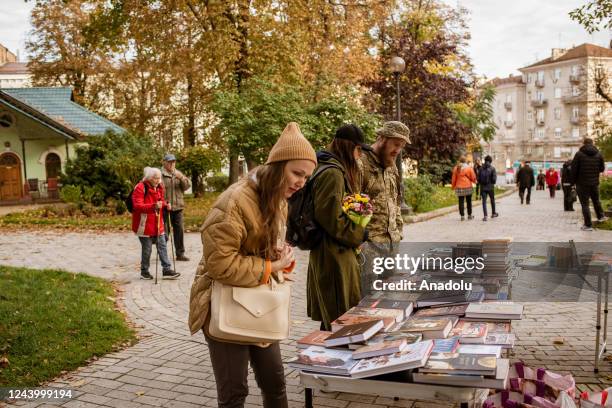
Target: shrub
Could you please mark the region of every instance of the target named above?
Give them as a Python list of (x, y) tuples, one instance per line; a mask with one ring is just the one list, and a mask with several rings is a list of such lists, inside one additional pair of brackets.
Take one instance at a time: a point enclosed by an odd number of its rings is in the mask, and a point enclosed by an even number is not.
[(606, 200), (612, 199), (612, 177), (605, 177), (600, 184), (600, 193), (601, 199)]
[(92, 186), (83, 186), (83, 195), (82, 193), (83, 198), (86, 202), (91, 204), (95, 206), (101, 206), (104, 201), (104, 193), (101, 186), (97, 185)]
[(420, 212), (433, 205), (432, 197), (435, 190), (435, 186), (428, 175), (424, 174), (421, 174), (416, 177), (407, 179), (404, 181), (405, 191), (404, 195), (406, 201), (412, 208), (416, 212)]
[(228, 186), (229, 182), (229, 177), (222, 174), (222, 173), (218, 173), (213, 176), (206, 178), (206, 184), (209, 190), (216, 192), (221, 192), (225, 190)]
[(73, 185), (66, 185), (61, 188), (60, 193), (60, 199), (67, 203), (77, 203), (82, 200), (81, 187)]

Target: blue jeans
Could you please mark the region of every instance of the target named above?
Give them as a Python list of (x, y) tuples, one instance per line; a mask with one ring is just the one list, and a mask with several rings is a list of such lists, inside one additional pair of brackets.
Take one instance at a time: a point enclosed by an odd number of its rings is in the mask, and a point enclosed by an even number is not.
[(156, 244), (157, 250), (162, 266), (162, 271), (167, 271), (171, 270), (171, 264), (168, 257), (167, 252), (166, 238), (164, 234), (157, 237), (139, 237), (142, 249), (141, 256), (141, 274), (149, 272), (150, 259), (152, 251), (152, 246), (154, 242)]

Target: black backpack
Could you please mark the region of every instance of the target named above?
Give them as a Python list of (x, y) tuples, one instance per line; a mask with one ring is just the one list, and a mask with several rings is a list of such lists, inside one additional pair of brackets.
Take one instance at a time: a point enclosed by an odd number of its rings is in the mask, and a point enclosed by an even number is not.
[[(135, 186), (124, 201), (127, 209), (129, 213), (133, 213), (133, 201), (132, 199), (136, 186)], [(148, 191), (148, 187), (146, 183), (143, 183), (144, 187), (144, 197), (146, 197)]]
[(334, 167), (340, 169), (340, 167), (334, 164), (322, 164), (309, 179), (306, 183), (304, 187), (292, 195), (288, 202), (288, 211), (286, 240), (290, 245), (295, 246), (303, 250), (310, 250), (315, 248), (319, 245), (323, 238), (324, 232), (320, 226), (314, 219), (314, 199), (313, 188), (315, 179), (325, 170)]
[(484, 185), (488, 185), (492, 183), (492, 169), (490, 166), (486, 167), (482, 166), (484, 167), (481, 167), (478, 173), (478, 182), (481, 186)]

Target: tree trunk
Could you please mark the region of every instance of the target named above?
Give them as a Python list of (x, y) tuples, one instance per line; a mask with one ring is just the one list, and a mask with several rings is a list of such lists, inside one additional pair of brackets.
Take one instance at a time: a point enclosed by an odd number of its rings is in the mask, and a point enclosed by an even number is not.
[(229, 161), (229, 183), (230, 185), (234, 183), (238, 180), (239, 176), (239, 169), (238, 154), (230, 150)]

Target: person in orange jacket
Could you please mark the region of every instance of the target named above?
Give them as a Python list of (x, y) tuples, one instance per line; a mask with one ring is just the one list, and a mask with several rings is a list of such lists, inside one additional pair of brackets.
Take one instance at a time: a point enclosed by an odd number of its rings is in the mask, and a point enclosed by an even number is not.
[(467, 204), (468, 221), (474, 218), (472, 214), (472, 202), (473, 184), (476, 183), (476, 176), (472, 167), (468, 165), (465, 156), (461, 156), (458, 163), (454, 168), (452, 174), (452, 187), (458, 199), (459, 210), (461, 217), (461, 221), (465, 221), (465, 215), (464, 208), (466, 202)]

